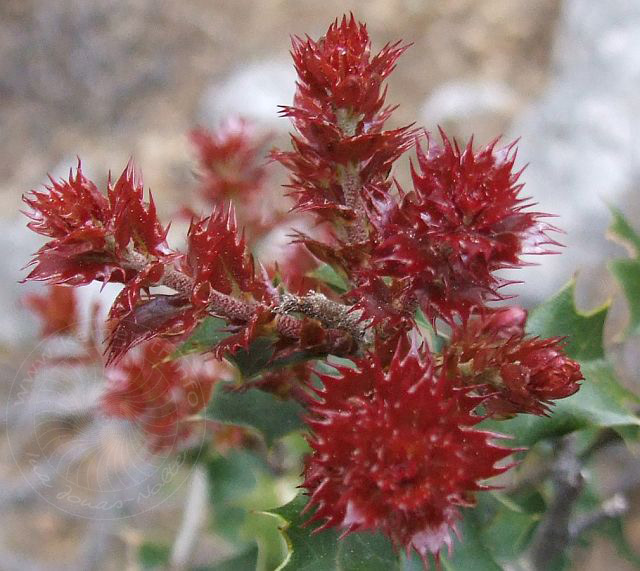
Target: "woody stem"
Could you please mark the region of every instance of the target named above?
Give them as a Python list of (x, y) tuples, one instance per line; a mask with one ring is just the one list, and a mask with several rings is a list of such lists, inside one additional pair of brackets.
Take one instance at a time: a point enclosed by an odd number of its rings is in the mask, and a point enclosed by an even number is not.
[[(311, 293), (303, 297), (285, 293), (279, 306), (270, 309), (276, 314), (277, 331), (286, 338), (298, 338), (302, 327), (302, 320), (290, 314), (295, 313), (320, 321), (326, 328), (348, 332), (359, 343), (366, 342), (366, 325), (360, 322), (361, 312), (353, 311), (351, 307), (330, 300), (321, 294)], [(257, 302), (248, 302), (220, 292), (212, 290), (209, 295), (209, 309), (211, 313), (226, 319), (245, 322), (249, 321), (258, 308), (269, 309), (265, 304)], [(186, 296), (190, 296), (193, 290), (194, 282), (190, 277), (170, 265), (165, 265), (162, 277), (157, 284), (168, 287)], [(140, 271), (150, 262), (144, 255), (134, 251), (128, 251), (126, 258), (128, 268)]]

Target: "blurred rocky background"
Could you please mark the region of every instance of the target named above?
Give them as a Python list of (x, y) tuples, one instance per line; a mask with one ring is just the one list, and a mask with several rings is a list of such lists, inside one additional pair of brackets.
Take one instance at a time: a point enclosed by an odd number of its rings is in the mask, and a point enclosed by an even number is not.
[[(88, 175), (103, 183), (109, 170), (118, 173), (133, 155), (164, 216), (173, 215), (193, 195), (193, 154), (184, 135), (195, 125), (213, 127), (230, 114), (242, 114), (275, 134), (275, 144), (286, 145), (287, 122), (277, 117), (277, 105), (290, 103), (295, 80), (288, 56), (290, 34), (321, 35), (331, 20), (349, 10), (368, 24), (375, 46), (400, 38), (413, 43), (390, 80), (389, 102), (401, 104), (393, 120), (398, 125), (415, 121), (433, 131), (438, 123), (463, 142), (473, 133), (479, 145), (502, 133), (507, 141), (521, 136), (519, 161), (529, 165), (522, 178), (540, 210), (559, 214), (554, 223), (566, 231), (564, 253), (526, 271), (517, 290), (527, 305), (549, 295), (580, 268), (581, 302), (588, 306), (616, 293), (604, 267), (607, 256), (621, 250), (605, 240), (609, 203), (623, 209), (640, 227), (640, 143), (640, 0), (364, 0), (348, 2), (333, 0), (183, 0), (179, 2), (145, 0), (0, 0), (0, 252), (0, 347), (3, 396), (20, 373), (19, 364), (35, 346), (36, 325), (20, 306), (20, 298), (29, 288), (15, 283), (24, 275), (20, 270), (40, 241), (25, 229), (19, 212), (21, 194), (45, 182), (47, 173), (63, 177), (79, 156)], [(0, 463), (0, 509), (5, 512), (0, 540), (0, 569), (135, 569), (131, 548), (143, 526), (156, 525), (160, 534), (171, 535), (175, 511), (187, 492), (181, 492), (157, 515), (123, 525), (88, 524), (20, 495), (9, 447), (3, 445)], [(605, 543), (585, 558), (585, 569), (626, 569)], [(634, 371), (636, 357), (620, 356)], [(107, 551), (111, 563), (100, 562)]]

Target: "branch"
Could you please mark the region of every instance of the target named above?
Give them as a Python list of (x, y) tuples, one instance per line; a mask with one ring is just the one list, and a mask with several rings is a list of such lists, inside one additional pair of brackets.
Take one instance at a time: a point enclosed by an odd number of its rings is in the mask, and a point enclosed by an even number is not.
[(352, 306), (345, 305), (332, 301), (322, 294), (313, 292), (301, 297), (288, 293), (282, 296), (280, 305), (274, 310), (278, 313), (289, 315), (295, 312), (318, 320), (326, 327), (349, 332), (357, 341), (369, 343), (367, 332), (368, 322), (362, 321), (362, 310), (353, 310)]
[(529, 550), (527, 567), (537, 571), (547, 571), (569, 545), (572, 537), (570, 529), (571, 517), (575, 504), (581, 493), (584, 485), (584, 477), (582, 471), (582, 463), (577, 456), (576, 443), (574, 436), (569, 436), (560, 441), (552, 469), (553, 497), (550, 505), (536, 532)]
[[(358, 346), (371, 343), (367, 330), (368, 323), (361, 321), (362, 311), (354, 311), (352, 306), (345, 305), (331, 300), (322, 294), (312, 293), (300, 297), (289, 293), (283, 295), (281, 303), (275, 308), (256, 302), (249, 302), (212, 290), (209, 311), (213, 314), (225, 319), (248, 322), (258, 308), (270, 309), (277, 314), (276, 325), (278, 331), (283, 337), (297, 338), (302, 326), (302, 321), (290, 314), (298, 313), (306, 317), (318, 320), (326, 329), (349, 333)], [(165, 266), (162, 278), (156, 285), (165, 286), (189, 297), (193, 289), (193, 279), (171, 266)], [(131, 250), (127, 255), (127, 268), (139, 271), (147, 265), (149, 261), (144, 255)]]
[(599, 508), (590, 513), (578, 518), (570, 526), (570, 538), (572, 543), (576, 542), (584, 533), (596, 527), (605, 521), (625, 514), (629, 510), (629, 505), (628, 501), (622, 493), (617, 493), (603, 502)]

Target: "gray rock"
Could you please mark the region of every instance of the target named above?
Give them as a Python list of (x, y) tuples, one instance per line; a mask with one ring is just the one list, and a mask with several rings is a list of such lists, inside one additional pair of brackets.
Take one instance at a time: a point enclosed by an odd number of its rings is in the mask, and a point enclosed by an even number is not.
[(289, 61), (268, 59), (263, 61), (249, 62), (237, 69), (225, 79), (210, 86), (206, 91), (202, 99), (200, 115), (204, 125), (213, 128), (228, 116), (239, 115), (255, 121), (257, 123), (275, 131), (287, 131), (290, 124), (289, 120), (278, 116), (278, 105), (291, 105), (295, 89), (296, 74), (294, 69)]
[(420, 120), (426, 125), (441, 124), (451, 120), (467, 120), (486, 115), (495, 115), (510, 114), (517, 104), (518, 99), (516, 93), (503, 83), (484, 80), (470, 81), (453, 81), (442, 84), (435, 88), (420, 108)]
[(0, 250), (2, 254), (2, 260), (0, 264), (0, 297), (3, 301), (3, 308), (0, 312), (0, 347), (7, 349), (20, 349), (24, 347), (24, 343), (33, 339), (37, 331), (37, 324), (21, 303), (22, 297), (30, 291), (36, 291), (40, 286), (36, 284), (20, 284), (19, 281), (25, 277), (28, 272), (22, 269), (30, 260), (33, 253), (42, 245), (43, 241), (35, 234), (26, 228), (26, 219), (16, 219), (3, 223), (3, 230), (0, 234)]
[(588, 0), (567, 0), (564, 6), (554, 50), (553, 78), (546, 92), (512, 124), (511, 137), (521, 137), (519, 160), (530, 164), (523, 176), (527, 191), (539, 205), (540, 210), (560, 215), (553, 222), (567, 233), (559, 238), (566, 246), (561, 256), (546, 256), (536, 259), (543, 265), (517, 272), (526, 285), (517, 287), (533, 302), (554, 293), (580, 267), (590, 271), (615, 249), (604, 237), (610, 218), (607, 203), (622, 207), (627, 201), (626, 196), (640, 179), (640, 146), (637, 142), (637, 134), (640, 130), (640, 98), (636, 95), (640, 84), (640, 3), (629, 0), (615, 0), (605, 3)]

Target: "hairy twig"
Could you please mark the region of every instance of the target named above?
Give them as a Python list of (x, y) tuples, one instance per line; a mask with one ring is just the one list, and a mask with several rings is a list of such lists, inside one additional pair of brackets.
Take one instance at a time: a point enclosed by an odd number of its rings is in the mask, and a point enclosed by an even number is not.
[[(245, 301), (216, 291), (211, 291), (209, 310), (220, 317), (237, 321), (249, 321), (258, 308), (270, 309), (277, 314), (276, 325), (278, 332), (285, 337), (296, 338), (301, 328), (302, 322), (292, 315), (296, 313), (317, 320), (326, 328), (345, 332), (352, 336), (358, 346), (371, 342), (367, 333), (367, 323), (361, 320), (362, 312), (355, 310), (351, 307), (331, 300), (322, 294), (312, 293), (305, 296), (298, 296), (288, 293), (283, 295), (281, 302), (277, 307), (269, 308), (262, 303)], [(193, 291), (193, 282), (189, 276), (170, 266), (166, 266), (162, 277), (157, 285), (162, 285), (188, 296)], [(131, 251), (127, 255), (128, 267), (139, 271), (149, 263), (144, 255)]]
[[(347, 236), (350, 243), (355, 244), (361, 243), (366, 241), (368, 237), (366, 218), (361, 198), (361, 190), (362, 184), (360, 178), (360, 173), (357, 165), (350, 165), (342, 171), (339, 177), (343, 193), (346, 206), (352, 209), (355, 215), (355, 219), (347, 227)], [(357, 127), (363, 116), (354, 115), (352, 111), (347, 109), (338, 109), (336, 113), (337, 125), (345, 137), (353, 137), (356, 133)]]
[(362, 310), (354, 310), (349, 306), (338, 303), (329, 299), (321, 293), (310, 293), (304, 296), (296, 296), (288, 293), (281, 296), (281, 303), (275, 311), (284, 314), (299, 313), (317, 320), (327, 327), (347, 331), (357, 340), (367, 342), (367, 323), (362, 321)]

